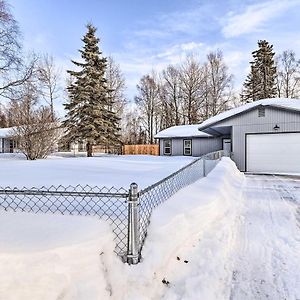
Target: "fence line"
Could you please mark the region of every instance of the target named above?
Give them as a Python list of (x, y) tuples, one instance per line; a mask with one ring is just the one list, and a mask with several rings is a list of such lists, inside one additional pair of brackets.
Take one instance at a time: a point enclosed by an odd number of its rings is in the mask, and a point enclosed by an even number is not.
[(8, 187), (0, 188), (0, 209), (7, 211), (21, 212), (44, 213), (92, 216), (96, 216), (109, 222), (112, 227), (114, 235), (114, 240), (116, 244), (115, 252), (125, 261), (131, 264), (137, 263), (140, 259), (141, 251), (147, 235), (147, 229), (150, 222), (150, 218), (154, 208), (168, 199), (182, 188), (207, 175), (214, 167), (223, 155), (223, 151), (218, 151), (203, 156), (199, 158), (163, 179), (138, 192), (138, 184), (132, 183), (129, 189), (122, 188), (92, 187), (88, 185), (84, 186), (78, 185), (74, 187), (54, 186), (28, 189), (26, 188), (12, 188)]
[(159, 154), (159, 145), (157, 144), (146, 144), (140, 145), (123, 145), (122, 150), (122, 154), (128, 155), (126, 154), (133, 155), (142, 155), (140, 154), (147, 155), (154, 155), (158, 156)]

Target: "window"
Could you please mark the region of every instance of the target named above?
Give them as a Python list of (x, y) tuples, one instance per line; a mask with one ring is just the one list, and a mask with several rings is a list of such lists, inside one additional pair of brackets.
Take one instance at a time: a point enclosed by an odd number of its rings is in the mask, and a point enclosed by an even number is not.
[(265, 117), (265, 107), (261, 106), (259, 106), (258, 109), (258, 117)]
[(171, 155), (171, 140), (164, 140), (163, 143), (164, 155)]
[(192, 140), (185, 140), (183, 141), (184, 145), (184, 155), (192, 155)]

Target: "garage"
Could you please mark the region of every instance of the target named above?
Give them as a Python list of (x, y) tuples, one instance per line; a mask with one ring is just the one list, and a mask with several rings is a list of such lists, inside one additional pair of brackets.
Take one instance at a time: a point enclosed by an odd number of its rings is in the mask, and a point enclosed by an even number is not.
[(246, 134), (246, 171), (249, 172), (278, 173), (299, 173), (300, 167), (300, 132), (295, 133), (280, 133), (258, 134)]

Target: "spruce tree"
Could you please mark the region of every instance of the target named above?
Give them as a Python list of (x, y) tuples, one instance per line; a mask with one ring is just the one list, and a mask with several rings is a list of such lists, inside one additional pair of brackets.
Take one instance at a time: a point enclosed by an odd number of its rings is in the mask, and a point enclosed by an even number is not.
[(274, 58), (273, 45), (269, 45), (269, 43), (265, 40), (259, 40), (258, 43), (258, 49), (252, 53), (254, 60), (250, 62), (251, 66), (251, 71), (247, 78), (245, 82), (243, 91), (242, 96), (243, 101), (248, 102), (252, 102), (261, 99), (270, 98), (274, 98), (276, 95), (276, 68)]
[(106, 64), (106, 58), (103, 57), (98, 45), (99, 41), (95, 34), (96, 28), (90, 24), (87, 25), (87, 31), (82, 40), (85, 46), (80, 51), (83, 62), (71, 61), (80, 70), (76, 71), (67, 70), (71, 76), (71, 82), (67, 87), (69, 99), (69, 103), (64, 104), (67, 114), (63, 124), (66, 131), (65, 140), (68, 142), (86, 142), (87, 156), (92, 156), (92, 146), (96, 144), (107, 145), (115, 145), (120, 144), (118, 130), (119, 132), (118, 123), (119, 119), (113, 111), (113, 104), (110, 97), (108, 96), (110, 91), (107, 87), (107, 82), (105, 78)]

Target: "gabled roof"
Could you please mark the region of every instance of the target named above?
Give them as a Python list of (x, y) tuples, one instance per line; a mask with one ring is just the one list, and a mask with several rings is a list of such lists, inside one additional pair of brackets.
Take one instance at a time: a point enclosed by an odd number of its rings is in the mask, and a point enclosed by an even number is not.
[(198, 126), (198, 130), (202, 130), (213, 125), (214, 124), (237, 115), (253, 109), (259, 106), (270, 106), (285, 109), (297, 111), (300, 113), (300, 101), (299, 99), (277, 98), (269, 98), (271, 99), (266, 99), (260, 100), (250, 103), (248, 103), (239, 107), (226, 111), (208, 119), (202, 123)]
[(153, 137), (158, 138), (175, 138), (194, 137), (211, 137), (211, 135), (207, 134), (198, 130), (199, 125), (197, 124), (195, 125), (182, 125), (170, 127), (158, 133)]

